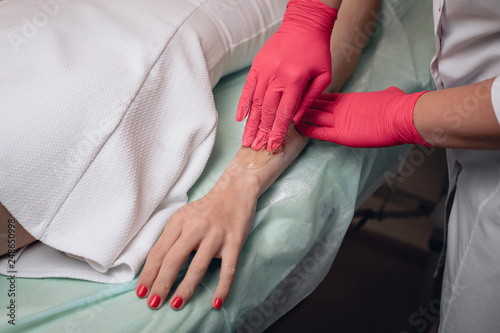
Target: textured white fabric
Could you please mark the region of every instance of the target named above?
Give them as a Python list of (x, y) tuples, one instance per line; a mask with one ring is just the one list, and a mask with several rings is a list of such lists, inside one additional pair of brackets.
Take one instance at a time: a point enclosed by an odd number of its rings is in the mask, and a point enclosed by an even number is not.
[[(140, 1), (46, 1), (24, 0), (0, 2), (0, 48), (2, 52), (2, 70), (0, 74), (0, 143), (0, 201), (39, 242), (26, 248), (16, 264), (18, 277), (66, 277), (105, 282), (122, 282), (133, 278), (173, 212), (187, 202), (187, 191), (201, 174), (214, 142), (217, 118), (211, 90), (222, 74), (248, 65), (263, 44), (277, 28), (287, 1), (230, 1), (218, 0)], [(0, 260), (0, 274), (8, 271), (5, 260)]]
[[(455, 195), (449, 219), (445, 268), (441, 302), (440, 333), (483, 332), (500, 332), (500, 322), (497, 317), (500, 312), (500, 265), (500, 152), (447, 149), (450, 184), (450, 192), (455, 188)], [(442, 89), (470, 84), (500, 75), (500, 3), (496, 0), (486, 0), (476, 1), (458, 0), (452, 1), (434, 0), (434, 12), (437, 52), (431, 64), (431, 70), (438, 88)], [(492, 89), (492, 102), (499, 122), (500, 91), (497, 78)], [(472, 100), (482, 96), (471, 96)]]

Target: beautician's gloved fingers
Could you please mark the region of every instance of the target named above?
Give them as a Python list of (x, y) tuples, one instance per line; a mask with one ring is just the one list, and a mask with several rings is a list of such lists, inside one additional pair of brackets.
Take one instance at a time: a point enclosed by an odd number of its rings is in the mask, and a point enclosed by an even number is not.
[(152, 309), (159, 309), (163, 304), (182, 266), (186, 261), (191, 253), (196, 247), (199, 239), (188, 236), (181, 235), (177, 241), (167, 253), (164, 258), (160, 269), (151, 289), (148, 299), (148, 306)]
[(221, 246), (214, 239), (208, 239), (203, 241), (190, 264), (186, 274), (182, 281), (177, 288), (170, 300), (170, 305), (173, 309), (178, 310), (184, 307), (191, 298), (197, 286), (198, 286), (205, 274), (211, 261), (215, 256), (217, 248)]
[(151, 289), (163, 262), (165, 256), (172, 246), (177, 240), (181, 233), (181, 230), (176, 223), (169, 223), (149, 253), (145, 264), (138, 279), (136, 286), (136, 292), (137, 296), (142, 298), (148, 296), (149, 292)]
[(258, 131), (255, 139), (251, 147), (253, 149), (259, 151), (266, 143), (267, 145), (268, 138), (276, 118), (276, 112), (280, 103), (282, 95), (282, 91), (272, 86), (270, 86), (267, 91), (263, 103), (261, 117)]
[(301, 135), (310, 137), (316, 139), (320, 140), (340, 143), (331, 128), (327, 127), (319, 127), (308, 124), (304, 122), (299, 123), (294, 126)]
[[(293, 118), (293, 123), (299, 123), (302, 118), (315, 99), (331, 82), (331, 72), (327, 71), (315, 78), (305, 87), (300, 87), (300, 91), (288, 91), (283, 95), (282, 100), (279, 106), (275, 121), (269, 136), (269, 140), (267, 148), (268, 151), (272, 151), (278, 149), (282, 144)], [(300, 97), (300, 104), (298, 100)]]
[[(309, 109), (306, 113), (302, 119), (301, 123), (305, 123), (309, 125), (313, 125), (321, 127), (331, 127), (329, 128), (335, 127), (335, 119), (330, 112), (320, 111), (322, 110)], [(342, 127), (342, 124), (338, 125)]]
[(239, 101), (237, 109), (236, 120), (240, 122), (244, 120), (247, 116), (249, 112), (251, 107), (254, 94), (257, 84), (257, 75), (256, 71), (252, 70), (248, 74), (245, 85), (243, 89), (241, 97)]
[(297, 108), (302, 92), (305, 87), (299, 86), (297, 90), (291, 90), (287, 91), (282, 95), (274, 123), (270, 132), (269, 137), (267, 149), (268, 151), (272, 151), (278, 149), (282, 144), (288, 130), (290, 124)]
[(262, 111), (262, 107), (264, 100), (267, 87), (264, 83), (258, 84), (255, 92), (253, 96), (250, 113), (246, 122), (242, 140), (242, 145), (246, 147), (250, 147), (253, 143), (256, 137), (259, 127), (261, 120)]
[(244, 130), (242, 140), (242, 145), (246, 147), (250, 147), (254, 141), (255, 138), (258, 131), (258, 127), (260, 120), (260, 113), (259, 113), (255, 110), (251, 112), (250, 111)]
[(224, 303), (227, 299), (229, 295), (231, 288), (236, 272), (236, 268), (238, 257), (241, 251), (242, 245), (240, 246), (235, 244), (231, 246), (227, 246), (222, 255), (221, 266), (221, 270), (219, 278), (219, 282), (212, 298), (212, 305), (215, 309), (219, 309)]
[(331, 69), (319, 75), (310, 82), (305, 90), (303, 94), (299, 105), (296, 113), (293, 119), (294, 124), (298, 124), (306, 112), (306, 111), (312, 104), (319, 95), (331, 84), (332, 78)]

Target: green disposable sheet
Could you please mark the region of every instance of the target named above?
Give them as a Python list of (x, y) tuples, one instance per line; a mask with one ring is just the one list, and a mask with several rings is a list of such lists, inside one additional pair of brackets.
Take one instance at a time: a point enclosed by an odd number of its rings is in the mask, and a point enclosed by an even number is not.
[[(190, 302), (180, 311), (173, 311), (167, 305), (156, 311), (149, 310), (144, 299), (137, 298), (134, 291), (136, 280), (120, 284), (103, 284), (79, 280), (55, 278), (39, 279), (15, 278), (15, 296), (7, 296), (12, 282), (5, 276), (0, 281), (0, 296), (3, 312), (0, 330), (9, 332), (260, 332), (308, 295), (319, 283), (330, 267), (352, 218), (355, 208), (385, 180), (391, 177), (411, 147), (407, 146), (377, 149), (353, 149), (330, 143), (311, 140), (303, 152), (259, 200), (253, 228), (240, 256), (230, 297), (219, 311), (211, 308), (211, 299), (218, 280), (220, 261), (214, 260)], [(432, 0), (383, 2), (377, 30), (362, 55), (358, 68), (343, 91), (369, 91), (380, 90), (395, 85), (409, 93), (425, 89), (432, 89), (428, 65), (434, 52), (434, 40), (432, 28)], [(189, 193), (190, 202), (208, 192), (239, 148), (244, 124), (235, 122), (236, 108), (249, 68), (222, 78), (213, 91), (219, 117), (216, 143), (205, 170)], [(12, 298), (15, 302), (15, 325), (8, 324), (9, 307)], [(178, 276), (177, 283), (181, 280), (185, 272), (185, 266)]]

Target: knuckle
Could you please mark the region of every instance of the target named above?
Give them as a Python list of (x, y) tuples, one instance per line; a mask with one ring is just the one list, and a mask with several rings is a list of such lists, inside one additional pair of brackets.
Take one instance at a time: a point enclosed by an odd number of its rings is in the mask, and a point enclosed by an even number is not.
[(223, 239), (226, 232), (226, 230), (222, 227), (218, 226), (214, 228), (213, 229), (209, 236), (209, 240), (211, 244), (220, 244)]
[(204, 274), (206, 269), (204, 264), (199, 263), (191, 263), (190, 267), (193, 273), (197, 275), (202, 275)]
[(297, 69), (293, 69), (288, 72), (288, 81), (293, 84), (296, 84), (301, 83), (305, 81), (303, 73), (299, 70)]
[(157, 291), (161, 294), (167, 294), (171, 287), (171, 285), (165, 281), (155, 281), (154, 288)]
[(189, 286), (182, 284), (180, 284), (176, 292), (176, 293), (180, 294), (186, 298), (187, 299), (191, 298), (194, 292), (193, 288), (190, 288)]
[(248, 94), (248, 93), (252, 92), (256, 83), (256, 80), (253, 78), (248, 77), (245, 85), (243, 91)]
[(148, 271), (144, 271), (141, 273), (141, 277), (145, 280), (149, 281), (153, 281), (156, 277), (156, 272), (149, 270)]
[(268, 120), (273, 120), (276, 114), (277, 110), (277, 108), (269, 105), (263, 105), (262, 108), (262, 114), (263, 112), (262, 118), (264, 118), (264, 117)]
[(327, 84), (331, 83), (333, 78), (331, 72), (328, 72), (324, 74), (325, 76), (325, 81), (327, 81)]
[(278, 112), (276, 116), (277, 121), (279, 121), (285, 123), (291, 121), (293, 115), (293, 111), (295, 110), (283, 110), (282, 112)]
[(257, 135), (261, 137), (261, 138), (266, 140), (268, 138), (272, 125), (272, 123), (270, 126), (266, 125), (263, 125), (259, 127), (259, 130)]
[(232, 235), (231, 233), (231, 238), (232, 239), (228, 240), (228, 246), (232, 248), (234, 250), (232, 251), (237, 251), (242, 245), (246, 240), (246, 236), (240, 233), (233, 233)]
[(332, 79), (332, 74), (331, 70), (326, 70), (319, 74), (324, 78), (325, 81), (331, 81)]
[(262, 107), (263, 101), (261, 98), (258, 98), (254, 97), (252, 101), (252, 107), (260, 107), (258, 108)]
[(169, 267), (176, 267), (177, 265), (177, 261), (167, 256), (163, 262), (162, 266)]
[[(196, 219), (195, 223), (193, 223), (186, 227), (185, 231), (187, 235), (193, 238), (199, 239), (202, 233), (207, 231), (211, 229), (211, 224), (210, 220), (206, 217), (202, 216), (198, 216)], [(209, 213), (209, 209), (208, 207), (206, 213)]]
[(221, 285), (220, 287), (219, 285), (218, 292), (219, 294), (224, 296), (223, 298), (227, 296), (228, 294), (229, 296), (230, 290), (230, 286), (228, 285)]
[(150, 251), (149, 258), (154, 261), (160, 261), (163, 259), (165, 251), (163, 247), (158, 244)]

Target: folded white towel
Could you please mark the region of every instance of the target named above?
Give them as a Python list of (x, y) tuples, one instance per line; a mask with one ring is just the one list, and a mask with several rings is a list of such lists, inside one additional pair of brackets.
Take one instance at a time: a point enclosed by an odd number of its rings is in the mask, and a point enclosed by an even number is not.
[[(221, 8), (222, 0), (142, 1), (123, 0), (113, 1), (26, 0), (22, 2), (9, 0), (0, 2), (0, 48), (2, 52), (2, 69), (0, 73), (0, 201), (39, 242), (26, 248), (16, 264), (17, 277), (66, 277), (105, 282), (123, 282), (133, 278), (171, 215), (188, 200), (186, 193), (202, 172), (210, 153), (215, 137), (217, 117), (211, 90), (224, 71), (247, 65), (264, 42), (276, 29), (286, 2), (281, 0), (272, 5), (263, 0), (253, 2), (234, 1)], [(234, 11), (227, 22), (212, 19), (223, 8)], [(247, 19), (247, 29), (234, 33), (230, 27), (239, 27)], [(0, 273), (6, 274), (7, 264), (4, 258), (0, 263)], [(266, 18), (257, 25), (255, 15)], [(255, 14), (249, 17), (249, 6)]]

